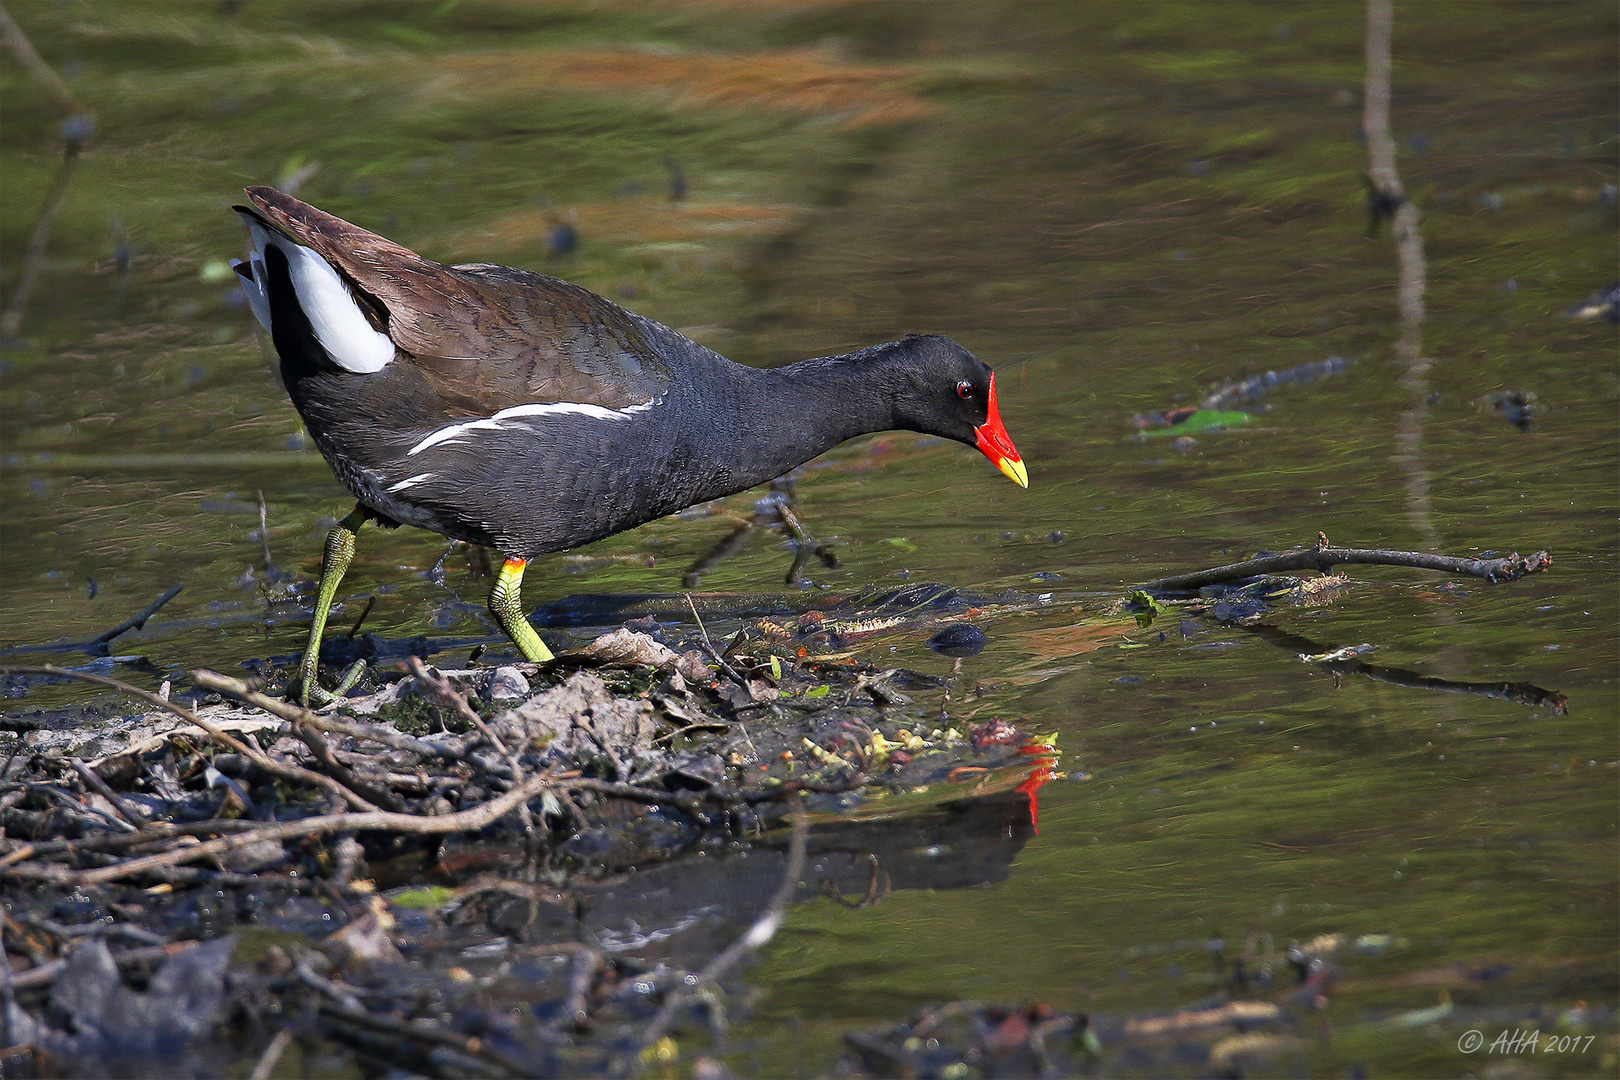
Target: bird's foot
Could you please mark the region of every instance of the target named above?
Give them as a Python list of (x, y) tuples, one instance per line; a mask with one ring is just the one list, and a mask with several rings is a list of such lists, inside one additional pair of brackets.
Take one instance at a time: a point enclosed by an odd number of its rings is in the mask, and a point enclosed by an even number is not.
[(301, 677), (289, 683), (286, 694), (287, 698), (305, 707), (321, 708), (338, 700), (356, 685), (365, 672), (367, 665), (363, 659), (357, 659), (345, 670), (338, 683), (329, 691), (321, 687), (313, 674), (306, 678)]

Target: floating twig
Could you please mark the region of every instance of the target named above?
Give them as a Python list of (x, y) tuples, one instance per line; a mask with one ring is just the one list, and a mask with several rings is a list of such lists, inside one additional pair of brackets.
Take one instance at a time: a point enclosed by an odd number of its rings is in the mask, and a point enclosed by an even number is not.
[(346, 635), (351, 640), (356, 637), (361, 627), (373, 609), (375, 602), (375, 595), (367, 597), (364, 607)]
[(1365, 646), (1329, 652), (1312, 640), (1278, 627), (1261, 624), (1247, 629), (1268, 643), (1297, 654), (1302, 661), (1332, 672), (1337, 679), (1346, 674), (1357, 674), (1379, 682), (1416, 689), (1467, 694), (1514, 702), (1533, 708), (1546, 708), (1551, 715), (1568, 715), (1568, 702), (1565, 694), (1524, 682), (1482, 681), (1470, 682), (1451, 680), (1399, 668), (1370, 664), (1359, 658), (1369, 650)]
[(121, 635), (131, 630), (140, 630), (153, 615), (183, 590), (183, 583), (178, 583), (172, 586), (138, 614), (95, 638), (89, 643), (91, 646), (104, 645)]
[(1552, 566), (1551, 552), (1542, 549), (1527, 557), (1515, 552), (1505, 557), (1490, 559), (1456, 557), (1419, 552), (1378, 549), (1341, 548), (1329, 546), (1325, 534), (1319, 534), (1319, 542), (1314, 548), (1282, 554), (1265, 556), (1198, 572), (1159, 579), (1140, 586), (1144, 590), (1172, 592), (1193, 592), (1205, 586), (1221, 582), (1300, 570), (1315, 570), (1324, 574), (1337, 564), (1391, 565), (1426, 569), (1481, 578), (1489, 582), (1511, 581)]

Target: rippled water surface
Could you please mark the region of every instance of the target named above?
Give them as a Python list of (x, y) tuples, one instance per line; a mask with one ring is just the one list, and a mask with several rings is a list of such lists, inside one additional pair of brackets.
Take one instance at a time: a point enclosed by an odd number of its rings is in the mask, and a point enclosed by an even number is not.
[[(808, 1074), (833, 1068), (844, 1031), (957, 997), (1041, 1001), (1105, 1016), (1191, 1005), (1218, 989), (1215, 938), (1229, 963), (1245, 944), (1382, 934), (1377, 952), (1347, 948), (1332, 1010), (1274, 1068), (1446, 1076), (1493, 1065), (1456, 1052), (1465, 1027), (1506, 1028), (1526, 1010), (1590, 1008), (1594, 1047), (1523, 1075), (1613, 1074), (1617, 1060), (1617, 424), (1620, 402), (1615, 326), (1560, 314), (1615, 278), (1617, 17), (1612, 4), (1397, 4), (1392, 124), (1429, 257), (1421, 366), (1398, 359), (1394, 253), (1387, 226), (1368, 236), (1361, 115), (1363, 8), (1355, 4), (496, 3), (160, 5), (104, 1), (7, 5), (97, 119), (52, 230), (38, 285), (0, 359), (0, 645), (11, 662), (89, 663), (81, 647), (180, 582), (180, 596), (112, 648), (132, 681), (295, 656), (324, 532), (350, 502), (305, 438), (222, 262), (244, 245), (230, 206), (244, 184), (302, 180), (299, 196), (444, 261), (500, 261), (568, 277), (745, 362), (770, 365), (921, 331), (953, 335), (997, 368), (1002, 415), (1031, 469), (1026, 493), (958, 445), (893, 433), (847, 445), (799, 475), (798, 508), (843, 560), (795, 592), (781, 583), (792, 555), (773, 532), (707, 574), (704, 591), (767, 593), (809, 608), (824, 591), (920, 580), (1052, 596), (1038, 612), (983, 623), (990, 645), (961, 669), (985, 691), (962, 709), (1057, 732), (1066, 779), (1041, 789), (1039, 827), (988, 886), (897, 890), (874, 908), (802, 903), (749, 977), (762, 991), (727, 1058), (742, 1072)], [(1332, 604), (1280, 608), (1254, 627), (1162, 615), (1148, 630), (1105, 610), (1127, 584), (1313, 542), (1319, 530), (1339, 544), (1476, 554), (1551, 549), (1552, 571), (1507, 585), (1365, 566)], [(376, 598), (364, 629), (391, 641), (425, 635), (452, 660), (495, 636), (465, 558), (431, 535), (364, 533), (336, 627)], [(533, 564), (524, 585), (532, 606), (587, 593), (680, 593), (682, 572), (732, 527), (696, 512)], [(12, 297), (31, 230), (61, 161), (60, 112), (14, 65), (5, 67), (0, 289)], [(1338, 357), (1342, 371), (1266, 394), (1247, 425), (1181, 440), (1138, 436), (1132, 417), (1198, 402), (1213, 384)], [(1376, 677), (1334, 675), (1297, 655), (1364, 643)], [(897, 663), (943, 674), (951, 663), (906, 637), (877, 645)], [(1562, 694), (1566, 713), (1474, 692), (1494, 682)], [(1495, 403), (1506, 392), (1535, 395), (1527, 426), (1512, 424)], [(1385, 1021), (1448, 1000), (1458, 1011), (1424, 1027)], [(263, 494), (271, 559), (290, 579), (265, 572), (258, 495)], [(1112, 1063), (1117, 1072), (1183, 1068), (1166, 1060)], [(577, 230), (577, 250), (552, 252), (562, 223)], [(63, 694), (37, 689), (18, 711)]]

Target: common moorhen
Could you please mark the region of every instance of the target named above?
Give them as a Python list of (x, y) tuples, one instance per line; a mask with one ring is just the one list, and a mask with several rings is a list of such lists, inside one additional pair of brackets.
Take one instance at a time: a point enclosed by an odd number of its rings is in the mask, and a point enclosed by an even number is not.
[(330, 607), (364, 522), (412, 525), (497, 550), (505, 557), (487, 603), (496, 620), (529, 661), (552, 657), (519, 606), (525, 561), (609, 536), (673, 512), (769, 481), (851, 437), (891, 428), (926, 432), (976, 446), (1009, 478), (1027, 488), (1027, 472), (998, 415), (994, 376), (987, 366), (947, 337), (915, 335), (841, 355), (809, 359), (771, 370), (735, 363), (667, 328), (563, 280), (492, 264), (442, 265), (269, 187), (253, 187), (239, 212), (252, 236), (252, 257), (232, 263), (254, 314), (273, 339), (287, 390), (317, 447), (359, 504), (327, 537), (314, 617), (299, 672), (299, 695), (306, 703), (315, 685), (319, 645)]

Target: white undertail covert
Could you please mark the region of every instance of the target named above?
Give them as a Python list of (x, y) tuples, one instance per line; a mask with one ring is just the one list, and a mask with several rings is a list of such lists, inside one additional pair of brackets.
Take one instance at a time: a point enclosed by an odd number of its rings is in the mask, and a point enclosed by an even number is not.
[(378, 372), (394, 358), (395, 347), (390, 337), (372, 327), (337, 271), (318, 253), (267, 229), (250, 215), (242, 214), (251, 234), (254, 250), (243, 273), (241, 259), (230, 262), (255, 316), (268, 333), (273, 331), (263, 253), (271, 246), (285, 254), (297, 302), (311, 324), (316, 338), (337, 366), (357, 374)]

